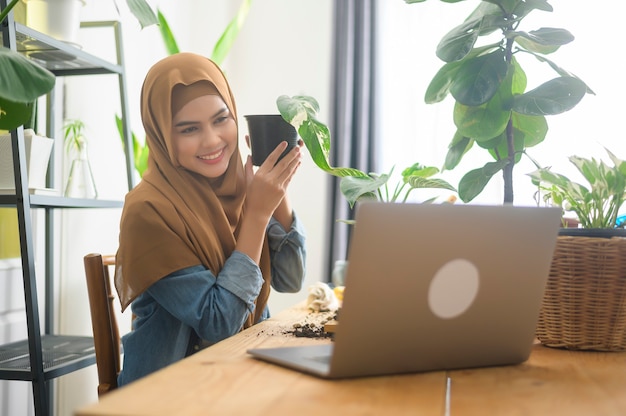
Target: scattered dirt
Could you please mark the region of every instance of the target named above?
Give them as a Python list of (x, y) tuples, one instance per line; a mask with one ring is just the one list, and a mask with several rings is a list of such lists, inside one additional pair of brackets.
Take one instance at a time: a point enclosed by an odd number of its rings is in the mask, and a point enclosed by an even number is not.
[(338, 310), (333, 311), (321, 312), (310, 312), (302, 322), (293, 324), (292, 328), (285, 331), (284, 334), (291, 334), (297, 337), (316, 338), (332, 338), (333, 334), (325, 331), (324, 326), (327, 322), (338, 319)]

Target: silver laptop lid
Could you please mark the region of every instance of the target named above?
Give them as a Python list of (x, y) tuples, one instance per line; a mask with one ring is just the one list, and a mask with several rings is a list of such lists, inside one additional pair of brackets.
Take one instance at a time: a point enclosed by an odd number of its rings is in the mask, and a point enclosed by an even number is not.
[(331, 370), (333, 377), (384, 374), (520, 363), (528, 358), (559, 227), (560, 209), (553, 208), (459, 205), (395, 204), (370, 202), (359, 205), (350, 251), (343, 306), (340, 313)]

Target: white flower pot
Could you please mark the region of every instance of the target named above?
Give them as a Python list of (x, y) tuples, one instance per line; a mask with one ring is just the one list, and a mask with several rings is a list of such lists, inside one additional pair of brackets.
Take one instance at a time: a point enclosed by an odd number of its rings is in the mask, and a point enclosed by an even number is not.
[(85, 4), (85, 0), (24, 0), (27, 6), (26, 11), (26, 25), (31, 28), (55, 38), (66, 42), (77, 43), (79, 29), (81, 20), (80, 15), (81, 9)]
[[(32, 129), (26, 129), (24, 132), (24, 140), (26, 155), (27, 172), (30, 189), (42, 189), (46, 187), (46, 176), (52, 148), (54, 140), (46, 137), (36, 135)], [(15, 189), (12, 153), (11, 138), (10, 134), (0, 135), (0, 189)]]

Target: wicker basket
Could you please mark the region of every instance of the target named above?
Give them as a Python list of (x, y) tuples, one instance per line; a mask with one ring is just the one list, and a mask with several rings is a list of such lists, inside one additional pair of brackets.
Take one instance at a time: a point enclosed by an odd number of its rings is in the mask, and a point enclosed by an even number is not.
[(611, 351), (626, 351), (626, 238), (606, 238), (559, 236), (557, 242), (537, 327), (537, 338), (546, 346), (580, 350)]

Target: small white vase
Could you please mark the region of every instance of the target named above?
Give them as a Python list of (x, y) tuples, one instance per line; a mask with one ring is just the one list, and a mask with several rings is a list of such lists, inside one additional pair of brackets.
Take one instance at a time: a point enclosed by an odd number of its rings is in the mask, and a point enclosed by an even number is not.
[[(36, 135), (32, 129), (24, 129), (24, 143), (26, 155), (28, 186), (31, 189), (42, 189), (46, 187), (46, 176), (52, 148), (54, 140), (46, 137)], [(10, 134), (0, 135), (0, 189), (15, 189), (13, 166), (11, 138)]]
[(22, 0), (27, 4), (26, 13), (26, 25), (31, 28), (55, 38), (67, 42), (77, 44), (79, 30), (81, 19), (80, 15), (81, 9), (85, 4), (85, 0)]

